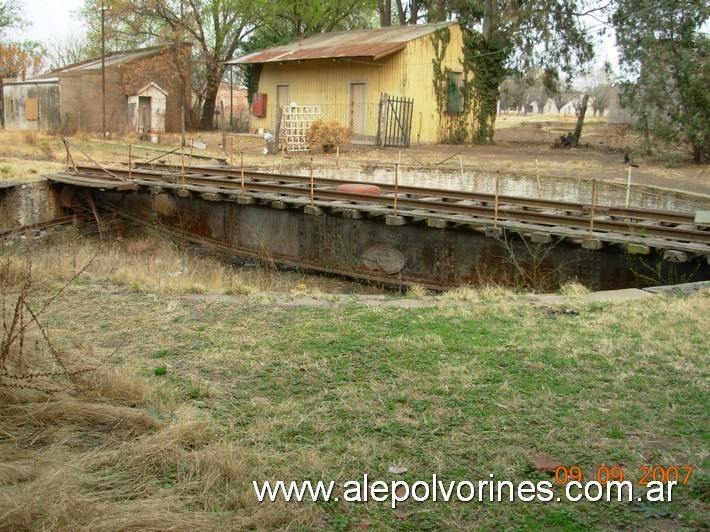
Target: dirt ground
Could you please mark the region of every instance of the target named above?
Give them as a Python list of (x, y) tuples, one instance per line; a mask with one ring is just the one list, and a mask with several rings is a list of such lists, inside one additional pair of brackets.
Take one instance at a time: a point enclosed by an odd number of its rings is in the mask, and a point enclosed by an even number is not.
[[(413, 146), (407, 149), (346, 146), (338, 155), (319, 153), (264, 155), (260, 137), (252, 137), (257, 143), (243, 152), (244, 165), (288, 171), (291, 167), (306, 167), (312, 159), (319, 168), (349, 164), (381, 166), (396, 164), (456, 169), (463, 163), (468, 171), (500, 172), (557, 177), (573, 177), (626, 183), (629, 167), (624, 162), (624, 155), (628, 152), (633, 163), (633, 183), (678, 190), (710, 196), (710, 167), (692, 164), (684, 154), (676, 153), (659, 157), (638, 155), (637, 138), (632, 128), (608, 124), (605, 119), (589, 118), (585, 121), (579, 148), (559, 149), (553, 147), (554, 139), (574, 129), (575, 118), (544, 115), (504, 115), (497, 117), (496, 145), (455, 145)], [(0, 180), (23, 180), (38, 179), (41, 174), (60, 171), (66, 156), (60, 139), (28, 133), (0, 131)], [(77, 164), (126, 164), (128, 160), (128, 144), (133, 145), (133, 161), (161, 159), (159, 150), (171, 151), (180, 145), (179, 134), (162, 134), (159, 146), (129, 138), (106, 141), (83, 134), (70, 139), (72, 154)], [(239, 166), (241, 153), (221, 150), (221, 133), (195, 134), (208, 145), (206, 150), (193, 150), (200, 158), (192, 159), (191, 165), (210, 165), (209, 155)], [(178, 153), (162, 157), (169, 164), (181, 165)]]
[[(460, 152), (465, 166), (493, 172), (500, 170), (507, 173), (534, 174), (539, 171), (541, 176), (573, 177), (626, 183), (628, 176), (628, 165), (624, 163), (624, 155), (628, 151), (632, 163), (639, 166), (632, 169), (633, 183), (662, 188), (682, 190), (698, 194), (710, 195), (710, 170), (707, 166), (693, 164), (677, 155), (673, 158), (644, 157), (636, 153), (637, 137), (629, 127), (606, 124), (606, 120), (594, 119), (586, 121), (582, 134), (579, 147), (570, 149), (553, 148), (553, 143), (556, 138), (574, 129), (574, 119), (541, 115), (502, 115), (497, 118), (496, 145), (457, 146), (447, 145), (416, 147), (401, 151), (402, 163), (435, 164)], [(359, 156), (378, 161), (398, 162), (399, 150), (394, 148), (363, 151)], [(456, 166), (460, 161), (455, 157), (442, 164)]]

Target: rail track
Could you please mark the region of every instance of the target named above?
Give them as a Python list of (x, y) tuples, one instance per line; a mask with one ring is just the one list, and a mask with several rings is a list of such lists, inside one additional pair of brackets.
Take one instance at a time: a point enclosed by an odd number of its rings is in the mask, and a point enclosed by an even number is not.
[(341, 208), (345, 203), (355, 209), (373, 205), (397, 211), (401, 216), (442, 215), (464, 215), (479, 219), (501, 221), (507, 220), (544, 227), (561, 227), (592, 230), (596, 233), (615, 233), (639, 238), (654, 237), (680, 243), (710, 244), (710, 229), (709, 225), (695, 224), (694, 214), (659, 210), (584, 204), (575, 202), (516, 197), (481, 193), (375, 183), (382, 191), (382, 196), (338, 191), (337, 186), (351, 181), (252, 171), (238, 169), (214, 167), (192, 167), (183, 175), (173, 167), (155, 166), (150, 169), (105, 169), (89, 166), (78, 166), (75, 173), (63, 174), (69, 183), (72, 178), (81, 182), (112, 184), (118, 189), (163, 186), (228, 195), (270, 194), (285, 200), (289, 198), (311, 199), (327, 206), (329, 201)]
[(22, 235), (28, 232), (33, 231), (41, 232), (56, 226), (66, 225), (80, 221), (84, 221), (88, 219), (88, 215), (67, 215), (47, 221), (15, 227), (10, 229), (0, 230), (0, 240), (2, 240), (16, 236)]

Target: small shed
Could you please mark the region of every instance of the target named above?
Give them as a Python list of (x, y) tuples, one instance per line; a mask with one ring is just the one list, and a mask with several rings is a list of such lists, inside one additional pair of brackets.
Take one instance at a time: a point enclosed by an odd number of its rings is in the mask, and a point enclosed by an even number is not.
[(128, 113), (132, 118), (133, 129), (146, 136), (151, 132), (165, 132), (165, 123), (166, 105), (168, 93), (154, 82), (152, 82), (139, 89), (135, 95), (129, 96), (128, 101), (129, 110)]
[(110, 53), (100, 57), (64, 67), (30, 79), (3, 82), (3, 108), (5, 128), (13, 130), (29, 129), (71, 133), (78, 130), (101, 132), (105, 124), (108, 133), (164, 131), (177, 132), (181, 130), (181, 106), (186, 106), (190, 100), (191, 58), (191, 44), (173, 46), (162, 46)]
[(356, 141), (387, 146), (408, 146), (412, 143), (420, 144), (461, 141), (472, 135), (474, 105), (471, 86), (473, 75), (464, 65), (463, 31), (455, 21), (318, 34), (286, 45), (254, 52), (228, 61), (227, 65), (242, 65), (258, 77), (258, 87), (251, 100), (253, 127), (283, 133), (284, 126), (290, 136), (293, 124), (309, 124), (316, 118), (336, 121), (351, 128)]
[(7, 79), (3, 80), (3, 103), (2, 107), (3, 117), (2, 123), (6, 128), (11, 129), (56, 132), (60, 129), (61, 123), (59, 111), (59, 85), (58, 78), (51, 78), (28, 80), (17, 80)]

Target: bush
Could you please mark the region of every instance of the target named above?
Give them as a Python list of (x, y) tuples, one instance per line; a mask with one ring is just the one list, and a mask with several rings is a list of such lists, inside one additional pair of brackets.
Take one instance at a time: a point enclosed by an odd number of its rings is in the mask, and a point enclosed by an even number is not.
[(349, 128), (340, 124), (334, 120), (327, 121), (321, 120), (316, 120), (308, 131), (308, 141), (312, 146), (322, 146), (325, 153), (332, 150), (333, 147), (343, 145), (349, 143), (352, 137), (352, 130)]

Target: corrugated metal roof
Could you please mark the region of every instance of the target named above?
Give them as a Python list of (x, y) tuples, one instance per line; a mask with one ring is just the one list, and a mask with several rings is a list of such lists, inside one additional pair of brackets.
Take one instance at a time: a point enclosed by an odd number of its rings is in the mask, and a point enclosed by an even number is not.
[[(20, 83), (51, 82), (57, 82), (59, 73), (83, 70), (97, 70), (101, 69), (101, 57), (97, 57), (83, 62), (56, 69), (50, 71), (32, 78), (28, 78)], [(106, 67), (129, 61), (148, 57), (159, 54), (169, 48), (165, 46), (156, 46), (154, 47), (125, 51), (115, 52), (106, 54), (104, 62)]]
[(2, 82), (4, 86), (35, 85), (59, 83), (59, 77), (42, 77), (40, 78), (29, 78), (25, 80), (12, 80), (6, 79)]
[[(106, 67), (128, 61), (152, 56), (164, 51), (168, 48), (164, 46), (153, 47), (128, 51), (114, 52), (106, 55), (104, 61)], [(100, 69), (103, 61), (99, 57), (84, 62), (71, 65), (51, 71), (51, 73), (65, 72), (83, 70)]]
[(440, 28), (455, 24), (452, 22), (441, 23), (390, 27), (375, 29), (335, 32), (320, 34), (286, 45), (270, 48), (244, 55), (226, 62), (226, 64), (248, 64), (335, 58), (368, 57), (374, 59), (378, 59), (403, 49), (408, 42), (429, 34)]

